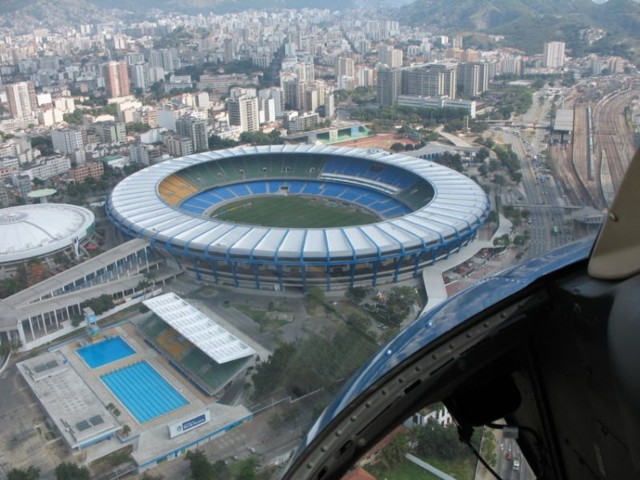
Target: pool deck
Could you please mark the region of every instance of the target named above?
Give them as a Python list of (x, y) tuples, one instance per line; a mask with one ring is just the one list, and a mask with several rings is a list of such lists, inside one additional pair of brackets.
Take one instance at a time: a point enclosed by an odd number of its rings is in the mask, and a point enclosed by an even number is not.
[[(105, 336), (120, 336), (135, 350), (135, 354), (95, 368), (90, 368), (75, 350), (81, 347), (79, 342), (72, 342), (57, 349), (24, 362), (25, 366), (19, 367), (41, 403), (51, 418), (60, 418), (62, 412), (68, 412), (75, 398), (81, 398), (80, 404), (88, 405), (89, 410), (79, 412), (83, 419), (99, 412), (108, 423), (111, 433), (125, 425), (131, 428), (129, 436), (122, 441), (115, 436), (82, 451), (82, 460), (87, 464), (129, 444), (134, 444), (134, 457), (140, 466), (183, 445), (188, 445), (214, 432), (223, 431), (227, 426), (252, 415), (245, 407), (215, 404), (215, 399), (206, 396), (174, 370), (167, 360), (146, 344), (133, 325), (128, 323), (101, 332)], [(100, 377), (105, 374), (141, 361), (146, 361), (174, 388), (188, 400), (189, 404), (141, 424), (136, 419), (103, 382)], [(74, 377), (65, 382), (64, 397), (68, 402), (53, 398), (51, 389), (41, 381), (38, 390), (29, 379), (30, 374), (25, 369), (28, 364), (32, 370), (37, 364), (59, 358), (59, 364), (64, 366), (67, 374)], [(210, 412), (211, 421), (171, 440), (167, 426), (191, 418), (207, 410)], [(117, 417), (113, 416), (105, 407), (112, 402), (122, 413)], [(73, 446), (68, 433), (63, 433), (68, 443)], [(70, 424), (80, 420), (75, 418)], [(56, 374), (61, 380), (63, 375)]]

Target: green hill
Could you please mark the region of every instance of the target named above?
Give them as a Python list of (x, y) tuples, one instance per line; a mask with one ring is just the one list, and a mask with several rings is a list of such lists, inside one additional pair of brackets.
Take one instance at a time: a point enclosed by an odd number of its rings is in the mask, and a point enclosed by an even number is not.
[(521, 49), (528, 53), (540, 53), (544, 42), (551, 39), (564, 41), (578, 54), (586, 49), (579, 37), (579, 30), (588, 27), (604, 28), (609, 34), (605, 41), (591, 49), (603, 53), (626, 54), (630, 57), (637, 57), (640, 53), (638, 46), (640, 27), (640, 3), (633, 0), (610, 0), (606, 3), (597, 5), (590, 0), (460, 0), (453, 2), (449, 0), (417, 0), (411, 4), (399, 9), (397, 17), (399, 21), (413, 25), (423, 25), (462, 32), (478, 31), (506, 36), (508, 45)]

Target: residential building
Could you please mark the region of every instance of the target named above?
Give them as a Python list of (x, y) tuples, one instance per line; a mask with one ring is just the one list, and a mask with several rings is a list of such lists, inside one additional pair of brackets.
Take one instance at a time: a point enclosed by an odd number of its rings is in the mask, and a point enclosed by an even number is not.
[(191, 139), (193, 151), (196, 152), (204, 151), (208, 150), (208, 141), (206, 120), (190, 116), (184, 116), (176, 120), (176, 132), (181, 136)]
[(65, 156), (56, 156), (47, 158), (40, 164), (24, 172), (32, 179), (37, 178), (43, 180), (66, 173), (71, 169), (71, 161), (69, 157)]
[(476, 97), (488, 89), (490, 76), (489, 73), (489, 64), (485, 63), (460, 63), (457, 67), (457, 86), (459, 92), (470, 97)]
[(399, 69), (382, 69), (378, 71), (377, 78), (377, 101), (379, 105), (384, 106), (396, 105), (397, 103), (398, 96), (401, 92), (402, 82), (402, 71)]
[(180, 157), (188, 155), (194, 153), (193, 146), (192, 142), (190, 138), (181, 136), (176, 134), (170, 134), (165, 136), (164, 144), (169, 154), (174, 157)]
[(104, 172), (104, 167), (103, 163), (98, 161), (88, 162), (69, 170), (69, 174), (71, 178), (77, 183), (81, 183), (85, 181), (89, 177), (96, 179), (96, 180), (101, 178)]
[(126, 141), (126, 128), (125, 123), (113, 121), (108, 121), (106, 122), (96, 122), (93, 126), (97, 135), (99, 136), (101, 143), (121, 143)]
[(129, 76), (126, 62), (119, 62), (111, 61), (103, 66), (103, 74), (108, 97), (111, 98), (115, 98), (130, 95)]
[(379, 53), (379, 60), (381, 64), (390, 68), (398, 68), (402, 67), (403, 61), (403, 51), (399, 49), (396, 49), (391, 46), (385, 46), (380, 48)]
[(36, 111), (38, 107), (34, 84), (29, 81), (27, 82), (20, 82), (6, 85), (7, 98), (12, 116), (15, 118), (19, 118), (32, 116)]
[(543, 62), (543, 66), (549, 68), (563, 68), (565, 61), (565, 43), (563, 42), (553, 41), (551, 42), (544, 43)]
[(81, 131), (76, 129), (66, 128), (68, 129), (56, 130), (52, 130), (51, 135), (54, 150), (66, 154), (70, 154), (78, 150), (82, 150), (84, 147), (83, 136)]
[(229, 116), (229, 124), (235, 126), (240, 126), (242, 131), (257, 131), (259, 128), (259, 121), (258, 98), (245, 95), (242, 95), (236, 98), (230, 98), (227, 103), (227, 105)]

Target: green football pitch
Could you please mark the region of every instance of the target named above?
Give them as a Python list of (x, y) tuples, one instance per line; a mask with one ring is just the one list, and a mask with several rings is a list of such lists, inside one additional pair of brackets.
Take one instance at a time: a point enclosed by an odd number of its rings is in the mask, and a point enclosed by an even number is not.
[(368, 224), (380, 221), (376, 216), (353, 207), (344, 205), (334, 201), (317, 198), (312, 199), (296, 196), (271, 196), (259, 198), (245, 199), (225, 205), (211, 214), (212, 218), (230, 222), (272, 227), (307, 228), (325, 228)]

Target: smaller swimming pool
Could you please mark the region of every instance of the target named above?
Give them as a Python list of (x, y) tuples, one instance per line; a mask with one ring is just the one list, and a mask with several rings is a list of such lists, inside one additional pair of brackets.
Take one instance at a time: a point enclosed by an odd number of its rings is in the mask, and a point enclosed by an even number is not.
[(97, 343), (86, 346), (76, 350), (77, 354), (93, 369), (132, 355), (136, 353), (134, 349), (125, 341), (120, 336), (116, 336), (101, 341)]

